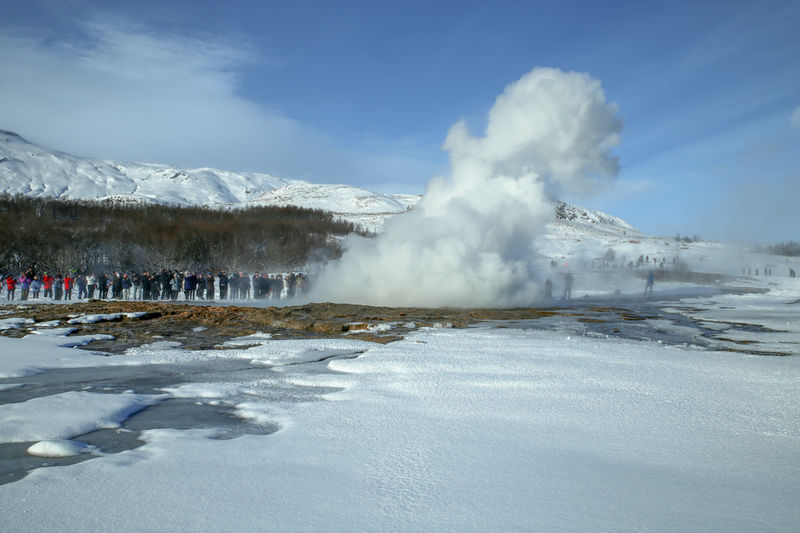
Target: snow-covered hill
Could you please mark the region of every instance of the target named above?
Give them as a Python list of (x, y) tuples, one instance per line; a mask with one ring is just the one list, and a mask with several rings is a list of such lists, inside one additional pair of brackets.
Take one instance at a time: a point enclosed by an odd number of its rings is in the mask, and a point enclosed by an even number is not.
[(284, 179), (261, 173), (240, 173), (209, 168), (184, 169), (169, 165), (98, 160), (45, 149), (12, 132), (0, 130), (0, 193), (68, 199), (110, 199), (129, 202), (167, 203), (181, 205), (204, 205), (223, 208), (232, 208), (256, 205), (287, 205), (326, 210), (374, 231), (379, 230), (385, 217), (404, 212), (419, 201), (419, 195), (394, 195), (382, 194), (347, 185), (320, 185), (298, 180)]
[(365, 229), (375, 232), (380, 230), (386, 218), (402, 213), (414, 207), (422, 196), (398, 194), (385, 195), (347, 185), (338, 185), (316, 184), (300, 181), (296, 181), (288, 185), (268, 191), (260, 196), (248, 201), (248, 205), (268, 205), (281, 206), (290, 205), (320, 209), (335, 213), (338, 217), (348, 220)]

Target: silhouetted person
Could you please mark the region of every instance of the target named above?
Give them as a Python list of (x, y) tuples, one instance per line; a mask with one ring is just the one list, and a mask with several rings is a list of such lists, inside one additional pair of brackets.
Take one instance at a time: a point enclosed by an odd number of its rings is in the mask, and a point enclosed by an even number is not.
[(571, 290), (573, 282), (573, 278), (572, 274), (568, 272), (565, 277), (565, 286), (563, 295), (563, 299), (571, 299)]
[(545, 283), (545, 298), (548, 300), (552, 299), (552, 292), (553, 286), (552, 281), (548, 278)]
[(654, 274), (652, 270), (648, 272), (647, 280), (645, 290), (645, 295), (649, 294), (652, 295), (652, 293), (654, 282)]

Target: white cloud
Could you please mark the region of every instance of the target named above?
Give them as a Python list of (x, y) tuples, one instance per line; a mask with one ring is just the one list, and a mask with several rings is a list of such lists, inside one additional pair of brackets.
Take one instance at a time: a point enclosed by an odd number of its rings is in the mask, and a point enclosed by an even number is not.
[(434, 172), (434, 165), (409, 149), (385, 161), (385, 154), (392, 153), (391, 139), (380, 149), (367, 153), (343, 147), (311, 124), (303, 123), (266, 105), (247, 100), (237, 93), (242, 70), (262, 61), (249, 47), (221, 37), (197, 37), (178, 33), (158, 34), (144, 26), (114, 20), (96, 19), (81, 24), (82, 39), (50, 41), (30, 34), (0, 33), (0, 126), (52, 148), (92, 157), (167, 163), (190, 167), (213, 166), (225, 169), (267, 172), (279, 176), (325, 181), (347, 181), (359, 184), (402, 179), (403, 174), (427, 177)]

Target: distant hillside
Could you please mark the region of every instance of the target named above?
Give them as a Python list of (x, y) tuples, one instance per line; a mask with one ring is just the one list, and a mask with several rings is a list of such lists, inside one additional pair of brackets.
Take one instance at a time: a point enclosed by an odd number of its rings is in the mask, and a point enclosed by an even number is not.
[(330, 211), (338, 217), (363, 226), (370, 231), (378, 230), (386, 216), (401, 213), (418, 202), (420, 197), (415, 195), (386, 195), (347, 185), (318, 185), (298, 180), (284, 179), (261, 173), (240, 173), (209, 168), (183, 169), (170, 165), (99, 160), (48, 150), (28, 141), (16, 133), (0, 130), (0, 193), (33, 197), (78, 200), (113, 200), (126, 203), (151, 203), (220, 208), (242, 208), (256, 206), (292, 206)]

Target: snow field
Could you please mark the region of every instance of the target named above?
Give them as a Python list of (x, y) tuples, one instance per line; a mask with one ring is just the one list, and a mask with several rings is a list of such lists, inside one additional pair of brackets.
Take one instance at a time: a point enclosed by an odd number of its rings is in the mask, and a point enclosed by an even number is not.
[[(756, 357), (667, 347), (651, 343), (569, 337), (559, 333), (486, 328), (424, 329), (388, 346), (349, 341), (271, 341), (237, 354), (279, 365), (297, 361), (310, 351), (366, 351), (357, 359), (333, 359), (326, 364), (335, 374), (305, 374), (295, 380), (305, 385), (344, 387), (315, 402), (263, 402), (257, 397), (238, 404), (238, 414), (256, 423), (280, 422), (280, 432), (215, 441), (212, 430), (150, 430), (143, 447), (65, 467), (37, 470), (23, 480), (0, 487), (3, 501), (25, 502), (5, 510), (0, 525), (9, 530), (30, 527), (30, 511), (37, 511), (36, 530), (69, 531), (103, 528), (120, 531), (239, 530), (342, 530), (575, 531), (598, 530), (792, 530), (800, 517), (798, 501), (800, 366), (796, 357)], [(221, 400), (242, 393), (239, 386), (228, 389), (210, 384), (164, 391), (168, 394)], [(145, 360), (158, 361), (159, 347), (152, 347)], [(93, 399), (78, 397), (75, 412)], [(148, 509), (132, 519), (125, 509)], [(6, 340), (24, 345), (37, 339)], [(41, 412), (55, 410), (44, 402)]]

